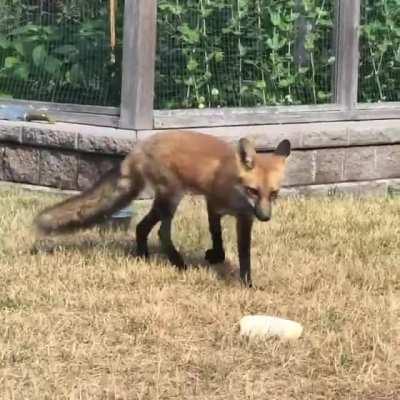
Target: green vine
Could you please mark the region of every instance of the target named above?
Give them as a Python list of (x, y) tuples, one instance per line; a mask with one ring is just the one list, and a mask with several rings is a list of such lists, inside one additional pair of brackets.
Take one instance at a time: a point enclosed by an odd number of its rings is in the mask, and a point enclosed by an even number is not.
[(360, 102), (400, 101), (400, 0), (363, 0), (362, 5), (362, 21), (360, 44), (360, 53), (361, 57), (360, 64), (359, 97)]
[(158, 0), (158, 47), (156, 71), (156, 96), (155, 107), (160, 109), (241, 106), (316, 104), (330, 102), (332, 98), (331, 81), (335, 59), (332, 47), (333, 0), (183, 0)]
[[(156, 64), (155, 108), (159, 109), (280, 105), (320, 104), (332, 101), (332, 82), (335, 54), (332, 44), (334, 12), (334, 0), (158, 0), (158, 42)], [(118, 41), (114, 59), (109, 43), (108, 0), (66, 0), (60, 1), (38, 0), (0, 0), (0, 96), (48, 101), (119, 106), (120, 99), (121, 73), (122, 22), (123, 8), (121, 2), (118, 7), (117, 34)], [(400, 101), (400, 0), (363, 0), (360, 52), (359, 102)]]
[(76, 0), (55, 1), (41, 0), (0, 0), (0, 95), (9, 97), (56, 102), (65, 102), (85, 104), (112, 105), (118, 106), (120, 101), (120, 77), (122, 10), (119, 11), (119, 40), (115, 54), (117, 62), (113, 60), (109, 40), (108, 0), (90, 0), (83, 2)]

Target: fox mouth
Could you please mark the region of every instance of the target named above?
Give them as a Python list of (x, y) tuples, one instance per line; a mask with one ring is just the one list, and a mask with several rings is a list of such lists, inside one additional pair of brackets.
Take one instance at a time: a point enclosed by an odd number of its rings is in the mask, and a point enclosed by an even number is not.
[(255, 215), (257, 219), (263, 222), (267, 222), (271, 220), (271, 216), (269, 215), (267, 215), (263, 213), (258, 212), (256, 208), (255, 210)]
[(271, 209), (268, 209), (266, 210), (260, 207), (256, 204), (253, 209), (254, 211), (254, 213), (257, 219), (263, 222), (268, 222), (271, 218)]

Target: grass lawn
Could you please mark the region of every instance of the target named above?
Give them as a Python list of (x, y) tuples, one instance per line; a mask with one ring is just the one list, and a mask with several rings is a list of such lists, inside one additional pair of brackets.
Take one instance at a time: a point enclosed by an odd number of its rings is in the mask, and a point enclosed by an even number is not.
[[(152, 236), (152, 258), (149, 264), (126, 254), (134, 245), (133, 225), (128, 235), (120, 230), (102, 236), (97, 229), (46, 241), (38, 254), (30, 255), (30, 249), (35, 240), (30, 226), (34, 213), (59, 199), (55, 196), (11, 190), (0, 192), (0, 399), (237, 399), (243, 400), (330, 399), (400, 399), (400, 201), (396, 199), (340, 199), (280, 200), (274, 210), (274, 219), (269, 223), (256, 223), (252, 253), (254, 290), (242, 289), (238, 283), (234, 225), (228, 217), (224, 222), (224, 235), (229, 263), (208, 269), (201, 259), (210, 242), (204, 204), (189, 198), (181, 204), (174, 227), (175, 241), (189, 262), (201, 266), (179, 274), (159, 254), (156, 231)], [(306, 331), (300, 341), (285, 343), (274, 340), (250, 343), (238, 336), (238, 323), (241, 317), (250, 313), (260, 313), (290, 318), (302, 323)], [(146, 210), (139, 208), (137, 218)]]

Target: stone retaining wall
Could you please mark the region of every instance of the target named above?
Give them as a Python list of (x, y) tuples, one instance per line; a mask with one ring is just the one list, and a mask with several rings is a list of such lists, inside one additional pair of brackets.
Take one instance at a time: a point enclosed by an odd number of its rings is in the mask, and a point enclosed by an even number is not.
[[(337, 190), (353, 187), (356, 192), (360, 186), (388, 188), (388, 179), (396, 183), (396, 179), (400, 178), (400, 120), (349, 122), (308, 124), (232, 127), (199, 129), (216, 135), (232, 143), (242, 136), (249, 136), (253, 138), (259, 151), (270, 151), (283, 138), (290, 138), (294, 150), (289, 161), (287, 178), (285, 184), (291, 191), (308, 192), (318, 192), (318, 188), (325, 187)], [(81, 190), (90, 186), (103, 173), (120, 162), (124, 155), (139, 142), (152, 135), (155, 131), (132, 131), (61, 123), (51, 124), (0, 121), (0, 180), (52, 187), (60, 189)], [(383, 186), (378, 182), (386, 182)]]

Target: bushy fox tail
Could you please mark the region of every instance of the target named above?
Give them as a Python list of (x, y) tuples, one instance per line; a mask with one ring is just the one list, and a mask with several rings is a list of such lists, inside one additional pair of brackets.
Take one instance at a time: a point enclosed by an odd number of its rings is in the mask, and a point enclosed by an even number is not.
[(144, 180), (140, 172), (136, 170), (131, 172), (126, 176), (122, 176), (121, 171), (121, 166), (110, 171), (106, 174), (90, 189), (80, 194), (70, 198), (44, 210), (35, 218), (34, 224), (38, 232), (45, 235), (56, 233), (67, 233), (82, 228), (86, 228), (102, 222), (113, 213), (128, 205), (144, 189)]

